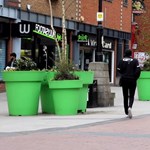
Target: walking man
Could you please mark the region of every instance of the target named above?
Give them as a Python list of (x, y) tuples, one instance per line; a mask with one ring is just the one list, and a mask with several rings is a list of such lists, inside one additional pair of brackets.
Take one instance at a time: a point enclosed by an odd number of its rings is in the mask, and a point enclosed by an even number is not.
[(138, 60), (134, 58), (130, 57), (132, 56), (132, 52), (131, 50), (127, 50), (126, 49), (124, 58), (120, 60), (117, 69), (118, 71), (121, 75), (121, 83), (123, 95), (124, 101), (124, 109), (126, 116), (127, 114), (130, 119), (132, 118), (132, 107), (134, 102), (134, 98), (136, 87), (138, 77), (139, 78), (141, 70), (139, 64)]

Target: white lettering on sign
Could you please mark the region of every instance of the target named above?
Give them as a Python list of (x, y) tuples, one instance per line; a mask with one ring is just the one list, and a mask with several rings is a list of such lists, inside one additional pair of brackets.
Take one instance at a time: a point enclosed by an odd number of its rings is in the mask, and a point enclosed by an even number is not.
[(102, 47), (108, 49), (112, 49), (112, 42), (108, 42), (104, 41), (104, 37), (102, 35)]
[(30, 31), (30, 24), (19, 24), (19, 32), (23, 34), (24, 32), (24, 34), (28, 34)]
[(38, 24), (36, 24), (35, 27), (35, 31), (39, 33), (43, 34), (50, 37), (54, 37), (55, 36), (55, 32), (54, 34), (53, 30), (50, 29)]
[[(103, 37), (101, 38), (102, 42), (102, 47), (106, 49), (112, 49), (112, 42), (106, 42)], [(88, 46), (96, 46), (97, 45), (97, 41), (94, 39), (89, 39), (87, 43), (85, 44)]]
[(97, 45), (97, 41), (93, 39), (89, 39), (87, 44), (85, 45), (90, 46), (96, 46)]
[(112, 43), (111, 42), (107, 43), (104, 41), (102, 41), (102, 47), (108, 49), (112, 49)]

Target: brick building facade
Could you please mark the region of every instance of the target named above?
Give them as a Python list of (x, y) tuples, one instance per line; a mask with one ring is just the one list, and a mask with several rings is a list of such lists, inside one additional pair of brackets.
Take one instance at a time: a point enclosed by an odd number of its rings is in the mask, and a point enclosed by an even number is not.
[[(66, 0), (65, 4), (66, 14), (66, 26), (68, 37), (69, 51), (70, 57), (76, 65), (77, 64), (81, 69), (86, 70), (90, 61), (95, 61), (95, 57), (97, 41), (97, 27), (98, 23), (97, 21), (96, 14), (98, 11), (99, 0)], [(102, 48), (103, 50), (103, 61), (109, 63), (109, 68), (110, 82), (113, 84), (117, 84), (116, 80), (117, 76), (116, 70), (116, 66), (119, 60), (123, 55), (124, 51), (130, 47), (131, 29), (131, 17), (132, 3), (131, 1), (119, 0), (116, 1), (112, 0), (102, 0), (102, 8), (104, 15), (104, 21), (102, 22), (103, 30)], [(5, 0), (0, 1), (3, 7), (2, 11), (0, 12), (1, 22), (5, 22), (10, 24), (19, 22), (27, 24), (38, 24), (45, 28), (50, 28), (50, 9), (48, 0), (36, 1), (38, 0), (15, 0), (15, 5), (5, 5)], [(5, 38), (1, 37), (4, 47), (4, 54), (3, 66), (8, 61), (10, 52), (13, 51), (17, 53), (18, 57), (24, 53), (29, 49), (31, 53), (37, 49), (41, 52), (43, 45), (47, 45), (49, 49), (55, 51), (54, 47), (53, 42), (45, 38), (38, 35), (34, 34), (34, 40), (36, 39), (38, 41), (27, 41), (20, 37), (9, 37), (9, 36)], [(55, 28), (58, 33), (61, 33), (61, 0), (51, 0), (52, 4), (53, 13), (54, 19), (53, 18)], [(85, 43), (78, 42), (76, 38), (77, 38), (80, 33), (83, 36), (88, 36), (88, 41)], [(0, 81), (2, 79), (0, 73)]]
[[(124, 31), (130, 33), (131, 31), (131, 19), (132, 13), (131, 15), (132, 7), (132, 1), (128, 1), (128, 3), (127, 4), (123, 3), (123, 0), (114, 1), (110, 2), (106, 0), (103, 0), (102, 5), (102, 9), (104, 13), (104, 17), (103, 26), (107, 28), (117, 30)], [(66, 12), (66, 19), (72, 20), (75, 21), (80, 21), (88, 24), (97, 25), (96, 14), (98, 11), (98, 0), (73, 0), (75, 1), (66, 0), (65, 5), (67, 11)], [(42, 1), (32, 0), (22, 0), (21, 3), (21, 9), (23, 10), (27, 10), (27, 5), (30, 5), (31, 7), (30, 11), (33, 12), (40, 13), (45, 15), (49, 15), (50, 14), (49, 9), (49, 4), (47, 0)], [(61, 7), (61, 1), (59, 0), (52, 0), (53, 15), (56, 17), (61, 17), (62, 10)]]
[(144, 7), (142, 11), (141, 9), (141, 13), (140, 11), (138, 15), (138, 13), (134, 13), (134, 24), (135, 22), (137, 27), (136, 32), (136, 40), (138, 41), (136, 41), (138, 45), (137, 44), (137, 49), (134, 51), (150, 51), (149, 49), (150, 47), (150, 24), (149, 20), (150, 16), (150, 1), (146, 0), (144, 2)]
[[(135, 1), (133, 4), (133, 14), (132, 31), (132, 36), (131, 43), (133, 52), (133, 56), (138, 59), (141, 66), (143, 66), (143, 62), (147, 59), (147, 52), (150, 52), (150, 24), (149, 20), (150, 14), (149, 8), (150, 10), (150, 1), (146, 0), (141, 0), (141, 1)], [(139, 6), (137, 8), (137, 2), (138, 2)]]

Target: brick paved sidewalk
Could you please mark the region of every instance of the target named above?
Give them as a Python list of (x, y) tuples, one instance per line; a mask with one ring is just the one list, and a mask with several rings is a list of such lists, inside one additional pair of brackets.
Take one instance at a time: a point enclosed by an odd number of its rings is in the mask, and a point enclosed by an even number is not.
[(145, 116), (135, 117), (131, 119), (124, 118), (119, 120), (109, 121), (102, 122), (89, 125), (85, 125), (71, 128), (55, 129), (56, 130), (50, 129), (33, 132), (26, 132), (6, 134), (0, 134), (0, 148), (3, 150), (46, 150), (50, 149), (55, 150), (78, 150), (76, 149), (85, 150), (111, 150), (109, 149), (116, 150), (150, 150), (150, 115), (143, 115)]
[[(25, 131), (34, 131), (44, 129), (53, 129), (71, 127), (81, 125), (91, 124), (99, 122), (109, 121), (110, 120), (121, 119), (125, 117), (124, 111), (123, 108), (122, 94), (121, 87), (111, 87), (112, 92), (116, 93), (116, 96), (114, 102), (114, 107), (103, 107), (87, 109), (87, 112), (84, 114), (79, 114), (75, 116), (62, 116), (48, 115), (42, 114), (40, 113), (41, 109), (39, 107), (39, 114), (36, 116), (21, 116), (17, 117), (11, 116), (8, 115), (8, 111), (6, 93), (0, 93), (0, 133), (7, 133)], [(137, 92), (135, 96), (135, 101), (133, 109), (133, 116), (137, 116), (141, 115), (150, 114), (150, 101), (138, 101), (137, 96)]]

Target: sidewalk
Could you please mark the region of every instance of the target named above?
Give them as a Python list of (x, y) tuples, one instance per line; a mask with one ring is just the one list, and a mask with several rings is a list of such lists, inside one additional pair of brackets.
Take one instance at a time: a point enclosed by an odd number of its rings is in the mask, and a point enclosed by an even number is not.
[[(122, 95), (121, 87), (111, 87), (111, 91), (117, 94), (116, 95), (114, 102), (114, 106), (112, 107), (104, 107), (92, 108), (88, 108), (86, 113), (82, 114), (79, 114), (75, 116), (64, 116), (46, 115), (41, 113), (41, 108), (39, 108), (39, 114), (36, 116), (10, 116), (8, 115), (7, 102), (6, 93), (0, 93), (0, 133), (20, 132), (23, 131), (33, 131), (47, 129), (65, 128), (70, 127), (83, 125), (95, 123), (100, 122), (122, 119), (126, 117), (124, 114), (123, 106)], [(148, 114), (150, 114), (150, 101), (138, 101), (137, 92), (136, 92), (134, 105), (133, 108), (133, 117)]]

